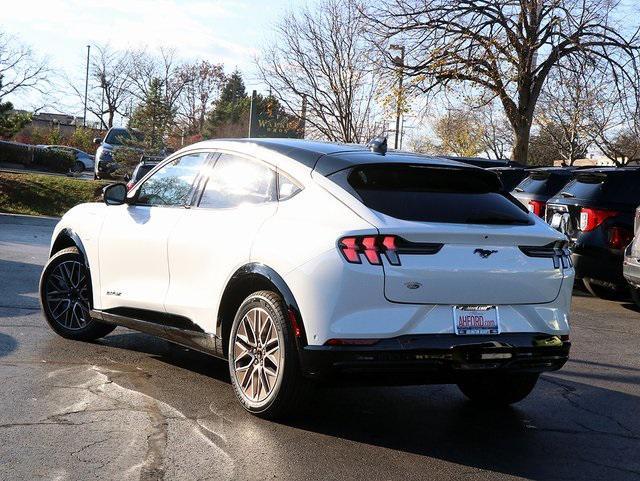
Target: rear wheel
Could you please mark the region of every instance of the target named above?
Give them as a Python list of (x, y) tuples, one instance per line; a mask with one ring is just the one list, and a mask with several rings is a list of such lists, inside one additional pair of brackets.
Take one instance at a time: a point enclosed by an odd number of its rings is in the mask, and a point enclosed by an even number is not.
[(60, 251), (50, 258), (42, 274), (40, 284), (40, 300), (45, 317), (49, 325), (57, 334), (69, 339), (87, 341), (97, 339), (106, 335), (114, 330), (115, 326), (105, 324), (90, 318), (91, 283), (89, 273), (85, 266), (84, 260), (76, 247), (70, 247)]
[(529, 395), (536, 385), (539, 374), (513, 374), (509, 375), (499, 374), (481, 375), (458, 382), (458, 386), (462, 393), (472, 401), (484, 404), (494, 405), (508, 405), (521, 401)]
[(583, 281), (585, 287), (589, 293), (595, 297), (606, 300), (621, 300), (624, 296), (623, 289), (614, 284), (606, 283), (602, 283), (592, 279), (584, 278)]
[(261, 417), (276, 418), (291, 414), (299, 404), (308, 387), (308, 381), (302, 376), (298, 360), (294, 336), (287, 320), (286, 309), (280, 296), (272, 291), (260, 291), (252, 294), (243, 301), (236, 314), (229, 338), (229, 367), (232, 384), (235, 394), (246, 410)]
[(630, 285), (629, 288), (631, 296), (632, 299), (636, 306), (640, 309), (640, 288)]
[(84, 164), (80, 161), (76, 161), (73, 166), (72, 171), (75, 173), (82, 173), (85, 169), (85, 168)]

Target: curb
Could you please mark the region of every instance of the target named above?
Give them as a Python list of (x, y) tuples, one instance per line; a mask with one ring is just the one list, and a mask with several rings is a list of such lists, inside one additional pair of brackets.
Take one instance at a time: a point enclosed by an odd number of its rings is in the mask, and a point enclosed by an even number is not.
[(5, 213), (0, 213), (0, 225), (4, 224), (21, 225), (26, 225), (48, 227), (52, 228), (59, 222), (60, 218), (56, 217), (41, 216), (25, 215)]

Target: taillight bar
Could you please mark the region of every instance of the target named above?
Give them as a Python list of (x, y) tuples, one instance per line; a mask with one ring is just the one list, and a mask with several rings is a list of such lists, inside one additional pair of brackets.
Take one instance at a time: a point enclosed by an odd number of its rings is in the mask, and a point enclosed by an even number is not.
[(567, 241), (557, 241), (541, 246), (519, 246), (519, 249), (526, 255), (530, 257), (547, 258), (552, 258), (553, 260), (554, 268), (560, 268), (561, 263), (563, 268), (568, 268), (572, 266), (571, 253), (569, 249), (569, 245)]
[(581, 231), (586, 232), (594, 230), (606, 220), (611, 217), (620, 215), (620, 213), (616, 211), (611, 210), (588, 208), (582, 208), (580, 212), (580, 220), (579, 227)]
[(399, 254), (421, 254), (430, 255), (439, 252), (443, 245), (439, 243), (415, 243), (394, 235), (366, 235), (364, 236), (349, 236), (341, 238), (338, 242), (338, 248), (346, 260), (350, 263), (358, 264), (362, 263), (361, 254), (371, 265), (382, 265), (382, 254), (386, 257), (390, 265), (397, 266), (401, 265)]
[(534, 200), (530, 200), (528, 204), (529, 208), (529, 211), (533, 213), (539, 217), (544, 218), (546, 204), (544, 201)]

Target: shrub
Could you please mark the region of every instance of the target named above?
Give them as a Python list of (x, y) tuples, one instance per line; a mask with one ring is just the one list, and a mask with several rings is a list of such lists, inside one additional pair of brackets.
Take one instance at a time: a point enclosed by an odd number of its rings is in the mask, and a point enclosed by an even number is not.
[(31, 163), (33, 155), (33, 147), (23, 144), (11, 142), (0, 141), (0, 161), (4, 162), (21, 164), (23, 165), (27, 165)]
[(54, 149), (50, 149), (34, 148), (33, 165), (40, 167), (43, 167), (49, 170), (62, 173), (67, 173), (72, 167), (75, 161), (75, 156), (71, 153), (66, 151)]

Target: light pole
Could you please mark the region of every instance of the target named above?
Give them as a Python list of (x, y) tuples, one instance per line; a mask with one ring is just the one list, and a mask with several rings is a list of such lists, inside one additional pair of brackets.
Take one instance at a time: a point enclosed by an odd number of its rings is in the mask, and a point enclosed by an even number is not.
[(88, 78), (89, 72), (90, 50), (90, 45), (87, 45), (87, 57), (86, 68), (85, 87), (84, 104), (83, 123), (83, 127), (86, 127), (87, 101), (88, 91)]
[(391, 44), (389, 49), (400, 51), (400, 55), (394, 58), (394, 62), (398, 69), (398, 86), (397, 101), (396, 118), (395, 137), (394, 148), (397, 149), (401, 148), (400, 134), (400, 120), (402, 113), (403, 78), (403, 70), (405, 54), (405, 47), (397, 44)]

